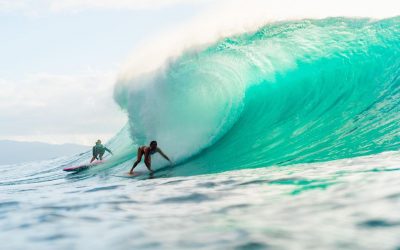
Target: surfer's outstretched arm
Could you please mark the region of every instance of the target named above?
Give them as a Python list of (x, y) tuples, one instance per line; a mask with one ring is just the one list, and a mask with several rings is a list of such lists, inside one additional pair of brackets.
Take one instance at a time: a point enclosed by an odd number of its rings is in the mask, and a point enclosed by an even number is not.
[(112, 155), (113, 155), (112, 151), (109, 149), (105, 147), (105, 150), (111, 154)]
[(161, 154), (164, 158), (170, 162), (172, 161), (168, 158), (169, 157), (165, 155), (160, 148), (157, 148), (157, 152)]

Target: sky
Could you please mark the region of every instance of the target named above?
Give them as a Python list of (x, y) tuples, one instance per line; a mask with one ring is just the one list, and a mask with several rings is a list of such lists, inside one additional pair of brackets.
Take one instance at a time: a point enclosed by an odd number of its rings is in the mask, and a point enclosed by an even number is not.
[(207, 1), (161, 0), (32, 0), (0, 0), (0, 133), (0, 140), (36, 141), (60, 144), (71, 143), (90, 145), (99, 138), (105, 140), (109, 139), (125, 125), (127, 118), (113, 100), (113, 88), (121, 67), (129, 57), (134, 56), (138, 45), (164, 31), (188, 22), (207, 6)]

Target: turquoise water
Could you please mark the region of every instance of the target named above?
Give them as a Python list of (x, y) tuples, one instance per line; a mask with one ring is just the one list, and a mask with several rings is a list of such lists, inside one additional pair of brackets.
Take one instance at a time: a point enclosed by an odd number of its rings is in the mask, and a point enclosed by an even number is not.
[(78, 174), (67, 174), (61, 171), (61, 165), (73, 163), (65, 159), (0, 168), (0, 237), (2, 249), (199, 249), (379, 249), (398, 250), (400, 246), (400, 153), (388, 152), (383, 154), (321, 163), (270, 167), (233, 171), (208, 175), (161, 178), (147, 176), (141, 180), (123, 177), (128, 167), (123, 165), (101, 170), (94, 168)]
[[(129, 123), (107, 144), (116, 153), (104, 166), (73, 174), (64, 173), (61, 168), (89, 161), (90, 151), (77, 156), (11, 166), (0, 166), (0, 239), (5, 249), (111, 249), (400, 249), (400, 143), (400, 18), (381, 20), (333, 18), (321, 20), (304, 20), (269, 24), (253, 32), (226, 38), (209, 45), (190, 49), (158, 71), (121, 80), (117, 83), (114, 94), (116, 102), (127, 112)], [(153, 160), (155, 175), (149, 175), (141, 164), (138, 169), (140, 176), (130, 179), (126, 175), (135, 157), (136, 147), (155, 139), (176, 164), (170, 168), (158, 155)]]

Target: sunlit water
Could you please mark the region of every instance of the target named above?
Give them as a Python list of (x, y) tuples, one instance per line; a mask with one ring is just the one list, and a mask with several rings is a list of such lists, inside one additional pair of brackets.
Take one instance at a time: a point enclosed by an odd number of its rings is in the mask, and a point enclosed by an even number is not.
[(112, 173), (99, 171), (95, 168), (76, 174), (61, 172), (63, 159), (32, 164), (0, 167), (0, 239), (2, 249), (400, 249), (400, 153), (392, 152), (372, 156), (322, 163), (234, 171), (217, 174), (187, 177), (157, 178), (157, 174), (151, 178), (142, 167), (142, 178), (126, 178), (126, 166), (114, 168)]

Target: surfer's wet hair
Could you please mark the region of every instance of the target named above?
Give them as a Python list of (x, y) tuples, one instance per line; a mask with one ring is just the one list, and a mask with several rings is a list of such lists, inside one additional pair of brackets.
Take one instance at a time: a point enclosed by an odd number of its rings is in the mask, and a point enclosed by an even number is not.
[(157, 141), (152, 141), (151, 140), (150, 145), (156, 144), (157, 146)]

